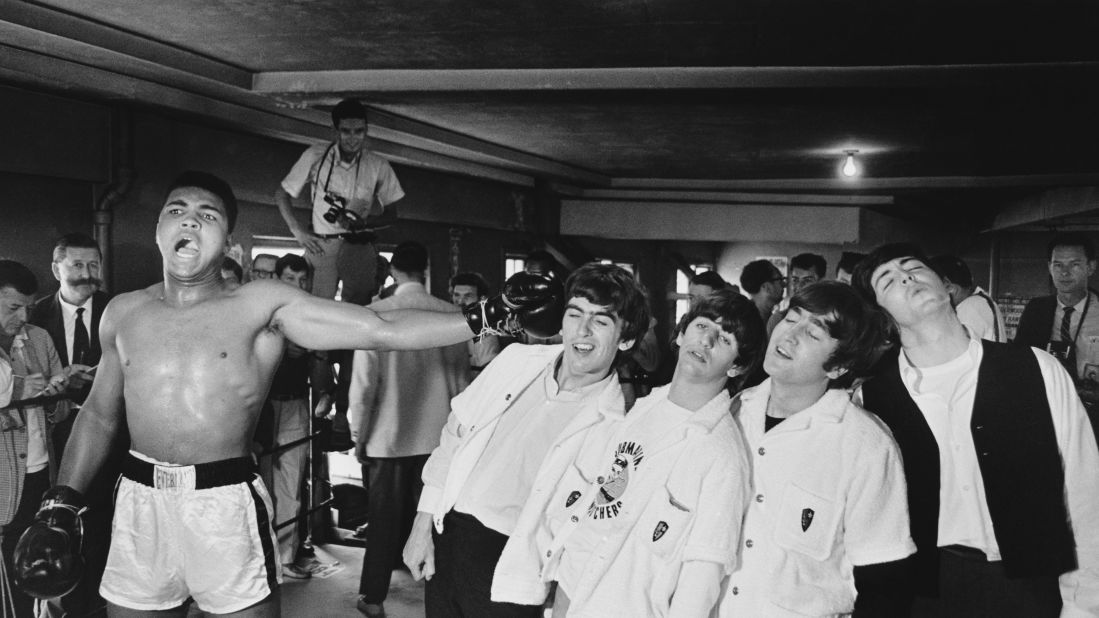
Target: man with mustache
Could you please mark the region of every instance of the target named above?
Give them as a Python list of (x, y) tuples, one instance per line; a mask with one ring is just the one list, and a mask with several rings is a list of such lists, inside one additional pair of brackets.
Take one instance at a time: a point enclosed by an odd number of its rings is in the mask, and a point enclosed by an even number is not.
[[(63, 453), (76, 416), (91, 388), (95, 367), (100, 360), (99, 322), (110, 297), (102, 289), (100, 248), (93, 238), (83, 233), (70, 233), (60, 238), (54, 246), (51, 269), (59, 284), (58, 292), (36, 301), (29, 322), (46, 330), (51, 338), (69, 377), (68, 394), (72, 402), (59, 402), (59, 406), (71, 406), (72, 415), (54, 428), (53, 439), (56, 455)], [(50, 615), (63, 615), (61, 611), (78, 614), (101, 608), (106, 604), (96, 591), (105, 565), (110, 539), (110, 526), (113, 509), (111, 490), (120, 470), (122, 448), (113, 448), (111, 459), (94, 481), (93, 488), (88, 494), (93, 506), (84, 520), (87, 537), (85, 544), (86, 575), (77, 589), (61, 599), (50, 600)]]

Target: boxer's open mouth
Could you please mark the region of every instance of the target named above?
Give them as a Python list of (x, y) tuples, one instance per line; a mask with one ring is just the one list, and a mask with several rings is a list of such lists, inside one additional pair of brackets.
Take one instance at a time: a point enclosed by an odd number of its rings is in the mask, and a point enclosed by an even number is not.
[(198, 250), (194, 243), (193, 239), (184, 237), (178, 240), (174, 247), (174, 251), (178, 254), (191, 256), (197, 254)]

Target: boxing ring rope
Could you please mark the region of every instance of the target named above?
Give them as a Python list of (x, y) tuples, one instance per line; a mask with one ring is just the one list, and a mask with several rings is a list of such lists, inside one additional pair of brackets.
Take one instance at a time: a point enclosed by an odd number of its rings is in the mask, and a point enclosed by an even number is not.
[[(298, 515), (290, 519), (273, 524), (273, 528), (277, 531), (292, 524), (296, 523), (331, 505), (333, 501), (331, 497), (313, 506), (314, 493), (312, 489), (313, 475), (313, 454), (311, 450), (307, 458), (306, 478), (310, 481), (310, 491), (308, 491), (308, 502), (302, 501), (308, 508), (301, 509)], [(313, 430), (313, 417), (310, 413), (309, 422), (309, 433), (303, 437), (284, 444), (278, 444), (255, 455), (257, 459), (263, 457), (272, 457), (280, 453), (317, 440), (322, 436), (323, 432)]]
[[(264, 457), (272, 457), (280, 453), (317, 440), (322, 436), (322, 432), (313, 428), (313, 415), (309, 414), (309, 433), (303, 437), (285, 444), (277, 444), (254, 455), (258, 459)], [(1, 408), (0, 412), (11, 410), (22, 410), (29, 407), (36, 407), (69, 400), (69, 396), (63, 393), (54, 395), (35, 397), (14, 401)], [(308, 501), (302, 500), (308, 506), (295, 517), (272, 525), (276, 531), (310, 516), (332, 504), (333, 500), (329, 498), (317, 505), (313, 505), (314, 498), (313, 491), (308, 491)], [(306, 458), (307, 466), (305, 474), (312, 487), (314, 467), (314, 458), (311, 450)], [(6, 577), (0, 577), (6, 588), (7, 582)], [(0, 598), (6, 601), (9, 599), (4, 595), (0, 594)], [(5, 575), (0, 571), (0, 576)]]

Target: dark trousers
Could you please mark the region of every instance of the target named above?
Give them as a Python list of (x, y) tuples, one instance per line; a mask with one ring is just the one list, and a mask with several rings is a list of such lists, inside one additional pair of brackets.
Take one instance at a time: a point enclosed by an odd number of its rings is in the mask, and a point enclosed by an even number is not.
[(939, 598), (916, 596), (912, 613), (913, 618), (1057, 618), (1062, 604), (1057, 576), (1008, 579), (1001, 562), (988, 562), (981, 553), (973, 549), (969, 555), (941, 549), (940, 556)]
[[(22, 492), (17, 510), (11, 522), (3, 527), (2, 552), (5, 567), (9, 578), (13, 578), (13, 554), (18, 541), (23, 532), (30, 526), (40, 506), (42, 495), (50, 488), (49, 469), (44, 469), (37, 472), (25, 475)], [(11, 588), (16, 618), (34, 618), (34, 598), (21, 592), (13, 583)]]
[(425, 598), (426, 614), (427, 618), (539, 618), (542, 614), (542, 607), (492, 602), (490, 595), (494, 571), (508, 537), (483, 525), (473, 516), (452, 511), (444, 517), (444, 532), (439, 534), (433, 530), (434, 551), (436, 572), (433, 578), (427, 582)]
[(368, 497), (367, 511), (368, 523), (365, 540), (366, 546), (361, 574), (359, 591), (365, 603), (381, 605), (387, 597), (392, 571), (402, 564), (402, 549), (409, 536), (416, 513), (422, 487), (421, 474), (429, 455), (392, 458), (372, 458), (362, 466), (363, 481)]

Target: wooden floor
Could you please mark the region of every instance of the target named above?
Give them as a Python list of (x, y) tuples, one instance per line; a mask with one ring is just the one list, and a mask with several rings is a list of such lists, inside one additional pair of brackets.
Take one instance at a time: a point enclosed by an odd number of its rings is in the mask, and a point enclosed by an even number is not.
[[(282, 615), (287, 618), (310, 617), (326, 617), (337, 618), (361, 616), (356, 607), (363, 552), (363, 548), (331, 544), (315, 548), (316, 558), (325, 568), (312, 578), (307, 580), (285, 579), (282, 588)], [(385, 605), (388, 618), (422, 618), (424, 614), (424, 582), (414, 582), (407, 571), (398, 570), (393, 573), (389, 595)]]

